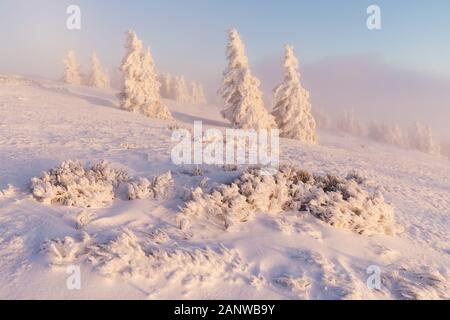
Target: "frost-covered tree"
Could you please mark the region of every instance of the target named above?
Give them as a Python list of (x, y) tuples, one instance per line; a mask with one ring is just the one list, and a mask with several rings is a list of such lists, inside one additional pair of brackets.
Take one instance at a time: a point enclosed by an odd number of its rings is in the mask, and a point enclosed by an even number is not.
[(180, 103), (189, 103), (191, 102), (191, 98), (187, 84), (184, 76), (176, 76), (174, 81), (173, 82), (173, 88), (172, 86), (174, 100)]
[(110, 83), (109, 78), (106, 72), (104, 71), (99, 59), (96, 54), (97, 53), (93, 52), (91, 58), (91, 70), (86, 81), (88, 85), (93, 87), (100, 88), (108, 88)]
[(200, 104), (207, 104), (207, 101), (204, 92), (203, 87), (200, 82), (194, 81), (191, 84), (191, 99), (193, 103)]
[(323, 109), (318, 107), (316, 107), (311, 111), (313, 112), (313, 116), (316, 121), (317, 127), (323, 129), (331, 129), (332, 127), (332, 120), (328, 113)]
[(173, 79), (172, 75), (170, 73), (160, 74), (161, 92), (161, 96), (164, 98), (169, 99), (173, 99), (172, 85)]
[(401, 146), (407, 146), (407, 139), (403, 131), (398, 124), (381, 124), (376, 121), (372, 121), (369, 128), (368, 136), (373, 140), (394, 145)]
[(76, 85), (80, 85), (82, 82), (82, 78), (80, 69), (80, 65), (79, 65), (74, 51), (70, 50), (64, 60), (64, 73), (63, 80), (68, 84)]
[(142, 62), (141, 64), (142, 50), (142, 43), (137, 36), (135, 32), (130, 30), (128, 32), (126, 46), (127, 52), (120, 67), (120, 71), (122, 72), (122, 90), (119, 94), (120, 104), (123, 109), (134, 112), (138, 111), (144, 102), (144, 98), (142, 90), (141, 76)]
[(127, 53), (123, 60), (120, 70), (122, 71), (122, 90), (119, 94), (120, 104), (123, 109), (134, 112), (142, 112), (151, 118), (166, 119), (171, 118), (170, 112), (167, 108), (161, 101), (160, 92), (159, 94), (160, 85), (154, 65), (153, 59), (149, 49), (144, 52), (142, 48), (142, 43), (138, 38), (134, 31), (129, 31), (126, 45)]
[[(338, 118), (336, 122), (336, 129), (340, 131), (348, 133), (354, 136), (361, 136), (365, 135), (365, 132), (363, 124), (355, 114), (354, 111), (344, 110), (344, 111)], [(379, 125), (376, 123), (374, 123), (374, 125)]]
[(141, 79), (143, 87), (144, 101), (142, 108), (144, 113), (148, 116), (152, 118), (161, 119), (165, 120), (171, 118), (171, 114), (167, 107), (163, 104), (161, 100), (160, 89), (161, 85), (159, 81), (158, 76), (155, 70), (154, 62), (149, 48), (142, 55), (142, 70)]
[(245, 54), (245, 47), (236, 29), (232, 29), (228, 31), (229, 40), (227, 50), (228, 65), (224, 71), (222, 84), (219, 90), (219, 94), (222, 98), (224, 102), (224, 107), (221, 113), (223, 117), (231, 122), (235, 128), (250, 129), (271, 129), (277, 126), (273, 117), (269, 114), (264, 105), (261, 92), (259, 88), (260, 84), (259, 80), (251, 74), (248, 59)]
[(316, 124), (311, 111), (311, 105), (309, 101), (309, 92), (301, 86), (298, 60), (295, 56), (294, 51), (292, 46), (286, 45), (285, 49), (284, 68), (284, 82), (275, 88), (275, 104), (273, 112), (277, 124), (283, 137), (295, 139), (310, 143), (317, 143)]
[(434, 140), (432, 131), (430, 127), (419, 122), (416, 122), (410, 132), (409, 138), (409, 142), (410, 146), (416, 149), (429, 154), (440, 154), (440, 148), (438, 144)]

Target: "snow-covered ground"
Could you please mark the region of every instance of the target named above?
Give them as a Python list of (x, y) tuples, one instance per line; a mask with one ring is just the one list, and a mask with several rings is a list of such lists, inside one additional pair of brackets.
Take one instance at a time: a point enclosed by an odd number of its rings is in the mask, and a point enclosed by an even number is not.
[[(396, 227), (402, 231), (393, 235), (367, 236), (329, 226), (311, 215), (293, 211), (274, 214), (261, 212), (225, 231), (213, 224), (191, 221), (192, 228), (180, 228), (179, 213), (186, 200), (183, 190), (199, 186), (207, 176), (209, 185), (228, 183), (239, 176), (239, 172), (208, 166), (198, 168), (178, 167), (170, 159), (172, 124), (120, 110), (113, 91), (101, 91), (83, 87), (73, 87), (45, 80), (17, 80), (0, 77), (0, 191), (0, 238), (0, 299), (81, 299), (85, 298), (118, 299), (397, 299), (413, 298), (450, 299), (450, 162), (446, 159), (328, 132), (319, 132), (319, 145), (313, 146), (290, 140), (281, 139), (281, 162), (294, 165), (317, 174), (333, 173), (344, 177), (351, 172), (358, 172), (368, 190), (379, 191), (394, 208)], [(126, 170), (131, 177), (153, 178), (170, 170), (175, 181), (171, 196), (167, 199), (127, 200), (125, 186), (117, 188), (117, 197), (111, 204), (99, 209), (85, 209), (40, 203), (30, 194), (31, 179), (69, 159), (79, 159), (90, 165), (105, 159), (114, 168)], [(215, 107), (181, 105), (167, 101), (174, 117), (182, 125), (190, 128), (195, 120), (202, 120), (206, 127), (228, 127)], [(71, 266), (81, 267), (81, 290), (68, 290), (67, 283)], [(381, 271), (381, 290), (372, 290), (366, 284), (374, 265)], [(82, 229), (79, 224), (80, 216), (86, 224)]]

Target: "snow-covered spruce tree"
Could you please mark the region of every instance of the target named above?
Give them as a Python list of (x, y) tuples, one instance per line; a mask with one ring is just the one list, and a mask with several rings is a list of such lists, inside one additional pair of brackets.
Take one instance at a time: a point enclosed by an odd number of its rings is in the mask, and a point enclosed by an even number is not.
[(363, 125), (359, 119), (355, 114), (353, 110), (349, 111), (350, 110), (344, 110), (344, 111), (338, 118), (336, 122), (336, 129), (343, 132), (348, 133), (354, 136), (364, 136), (365, 134), (364, 126)]
[(406, 146), (406, 138), (404, 133), (400, 126), (396, 124), (389, 124), (387, 125), (378, 123), (377, 121), (372, 121), (369, 128), (368, 137), (376, 141), (390, 144), (400, 146)]
[(175, 99), (173, 98), (172, 87), (172, 83), (173, 79), (171, 74), (169, 73), (164, 73), (166, 74), (161, 74), (159, 77), (161, 85), (161, 96), (166, 99)]
[(150, 50), (143, 52), (142, 47), (142, 43), (138, 38), (134, 31), (129, 31), (126, 45), (127, 53), (120, 68), (122, 75), (122, 90), (119, 94), (120, 104), (123, 109), (133, 112), (142, 112), (151, 118), (166, 119), (171, 118), (170, 112), (165, 105), (162, 104), (159, 91), (160, 87)]
[(317, 143), (316, 124), (311, 111), (311, 105), (309, 101), (309, 92), (303, 88), (300, 81), (299, 64), (298, 60), (295, 56), (294, 51), (292, 46), (286, 45), (285, 50), (286, 50), (284, 62), (284, 82), (275, 88), (275, 104), (273, 112), (277, 124), (283, 137), (295, 139), (310, 143)]
[(161, 85), (159, 81), (158, 76), (155, 70), (154, 62), (149, 48), (142, 55), (142, 69), (141, 82), (143, 86), (144, 102), (142, 106), (142, 110), (145, 114), (151, 118), (166, 120), (172, 118), (171, 114), (169, 110), (162, 102), (160, 93), (160, 89)]
[(134, 112), (138, 111), (141, 106), (142, 106), (144, 99), (142, 91), (142, 85), (140, 81), (142, 70), (141, 62), (142, 46), (142, 42), (138, 38), (135, 32), (130, 30), (127, 36), (127, 42), (125, 46), (127, 50), (126, 56), (124, 58), (120, 67), (120, 71), (122, 72), (122, 90), (118, 96), (120, 100), (120, 105), (123, 109)]
[(430, 127), (419, 122), (416, 122), (411, 130), (409, 137), (409, 143), (411, 147), (423, 152), (430, 154), (434, 154), (435, 155), (440, 154), (440, 147), (435, 141), (433, 137), (432, 131)]
[(207, 101), (204, 92), (203, 87), (200, 82), (195, 81), (191, 83), (191, 99), (193, 103), (200, 104), (207, 104)]
[(189, 103), (191, 102), (191, 98), (187, 85), (186, 81), (184, 76), (176, 76), (174, 81), (173, 84), (173, 92), (174, 100), (180, 103)]
[(219, 90), (219, 94), (222, 98), (224, 102), (224, 107), (221, 113), (223, 117), (231, 122), (235, 128), (260, 130), (261, 129), (271, 129), (277, 126), (273, 117), (269, 114), (264, 105), (261, 92), (259, 88), (260, 84), (259, 80), (252, 75), (249, 66), (248, 59), (245, 54), (245, 47), (236, 29), (232, 29), (228, 31), (229, 40), (227, 50), (228, 65), (223, 74), (223, 79), (222, 84)]
[(91, 58), (91, 70), (86, 82), (90, 86), (103, 89), (104, 88), (108, 88), (110, 83), (109, 78), (106, 72), (104, 71), (99, 59), (98, 58), (95, 52), (93, 52)]
[(68, 84), (76, 85), (80, 85), (82, 82), (82, 78), (80, 70), (80, 65), (79, 65), (74, 51), (70, 50), (64, 60), (64, 73), (63, 80)]

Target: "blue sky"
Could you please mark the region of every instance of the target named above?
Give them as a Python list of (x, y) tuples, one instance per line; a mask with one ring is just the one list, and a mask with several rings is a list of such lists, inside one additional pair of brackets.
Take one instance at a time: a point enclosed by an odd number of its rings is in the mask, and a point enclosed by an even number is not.
[[(205, 79), (220, 71), (224, 64), (225, 30), (231, 26), (237, 26), (245, 41), (250, 59), (255, 64), (272, 56), (280, 56), (284, 42), (294, 44), (303, 62), (307, 63), (334, 56), (358, 54), (375, 54), (395, 65), (442, 75), (450, 75), (450, 42), (447, 37), (450, 32), (450, 1), (442, 0), (427, 1), (413, 0), (380, 1), (352, 0), (335, 1), (331, 0), (306, 1), (292, 0), (277, 1), (273, 0), (144, 0), (139, 1), (103, 0), (0, 0), (0, 34), (6, 47), (0, 51), (0, 69), (21, 72), (54, 74), (59, 71), (57, 62), (68, 48), (75, 48), (83, 62), (94, 48), (109, 68), (115, 68), (123, 54), (124, 31), (130, 28), (135, 29), (146, 45), (151, 46), (158, 68)], [(65, 28), (66, 8), (69, 4), (78, 4), (82, 11), (82, 31), (69, 31)], [(366, 9), (369, 4), (378, 4), (382, 10), (382, 31), (369, 31), (366, 27)]]

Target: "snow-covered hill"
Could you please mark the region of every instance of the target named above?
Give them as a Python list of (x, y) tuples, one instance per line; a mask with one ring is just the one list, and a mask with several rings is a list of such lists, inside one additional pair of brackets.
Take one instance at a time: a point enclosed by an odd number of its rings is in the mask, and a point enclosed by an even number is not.
[[(120, 110), (113, 91), (101, 91), (83, 87), (72, 87), (49, 81), (0, 76), (0, 191), (0, 238), (0, 298), (14, 299), (81, 298), (143, 299), (359, 299), (450, 298), (450, 164), (448, 160), (355, 138), (320, 132), (318, 146), (307, 145), (291, 140), (281, 140), (281, 162), (294, 165), (317, 174), (331, 173), (343, 177), (356, 172), (367, 190), (379, 191), (394, 208), (396, 228), (403, 231), (391, 236), (385, 235), (366, 236), (330, 226), (310, 215), (292, 211), (275, 214), (262, 212), (226, 231), (212, 224), (200, 223), (188, 229), (180, 228), (178, 217), (186, 199), (184, 190), (206, 183), (211, 186), (232, 181), (241, 173), (210, 166), (195, 168), (175, 166), (170, 159), (173, 123), (155, 120)], [(175, 182), (171, 198), (128, 201), (124, 186), (117, 189), (117, 199), (103, 209), (85, 209), (40, 203), (31, 195), (31, 179), (69, 159), (78, 159), (90, 164), (106, 159), (112, 167), (127, 171), (130, 176), (152, 178), (170, 170)], [(211, 127), (228, 127), (216, 108), (211, 106), (189, 106), (167, 101), (178, 126), (190, 127), (196, 119)], [(80, 290), (69, 290), (67, 284), (73, 266), (81, 268)], [(367, 285), (367, 280), (378, 267), (381, 272), (381, 290), (372, 290)], [(88, 224), (80, 229), (80, 218)]]

